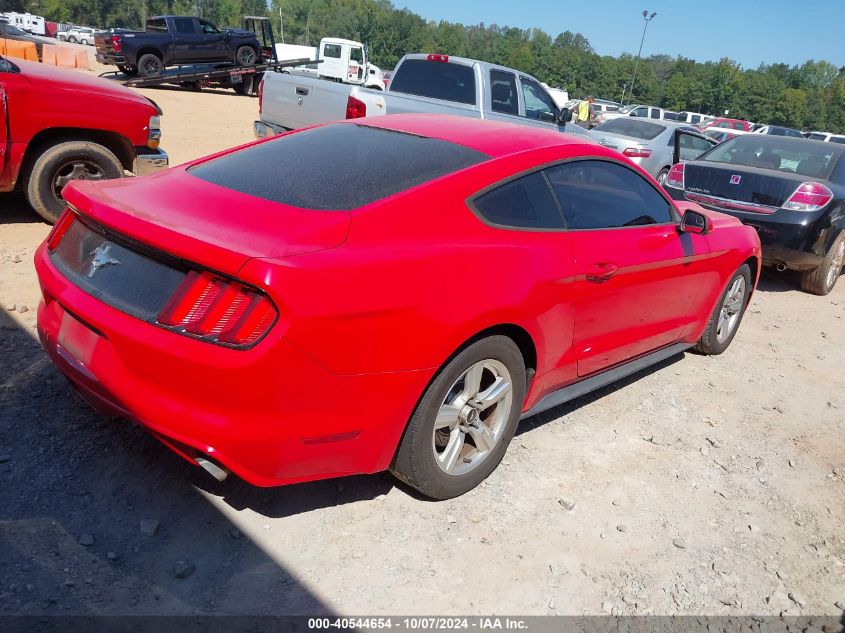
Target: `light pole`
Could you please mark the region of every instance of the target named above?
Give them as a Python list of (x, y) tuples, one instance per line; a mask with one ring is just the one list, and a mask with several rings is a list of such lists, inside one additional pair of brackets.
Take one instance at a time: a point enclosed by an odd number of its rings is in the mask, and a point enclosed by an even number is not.
[[(652, 12), (650, 15), (647, 10), (643, 10), (642, 15), (645, 22), (641, 41), (636, 59), (631, 81), (630, 85), (629, 96), (633, 94), (633, 89), (638, 65), (648, 24), (653, 19), (657, 16), (657, 12)], [(623, 88), (622, 104), (624, 105), (625, 95), (625, 91)]]

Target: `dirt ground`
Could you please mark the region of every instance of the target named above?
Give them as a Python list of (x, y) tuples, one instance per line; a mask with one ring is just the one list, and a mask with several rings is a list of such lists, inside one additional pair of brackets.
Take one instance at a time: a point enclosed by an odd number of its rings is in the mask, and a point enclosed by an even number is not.
[[(48, 231), (18, 195), (0, 195), (0, 527), (0, 614), (266, 614), (330, 612), (340, 614), (841, 614), (845, 595), (845, 347), (842, 343), (845, 282), (826, 298), (804, 295), (783, 275), (765, 274), (733, 346), (720, 358), (686, 354), (593, 395), (523, 422), (501, 467), (475, 491), (447, 503), (423, 500), (385, 474), (262, 490), (231, 479), (221, 484), (192, 467), (131, 423), (94, 414), (77, 398), (40, 349), (33, 326), (39, 295), (32, 254)], [(164, 108), (162, 144), (174, 164), (250, 140), (258, 101), (232, 93), (143, 90)]]

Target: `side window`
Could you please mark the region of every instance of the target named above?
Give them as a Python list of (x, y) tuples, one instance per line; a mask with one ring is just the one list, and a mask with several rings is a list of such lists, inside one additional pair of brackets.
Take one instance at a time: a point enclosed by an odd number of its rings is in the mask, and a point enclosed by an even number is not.
[(475, 200), (474, 204), (479, 214), (487, 221), (498, 225), (517, 228), (553, 229), (564, 229), (563, 221), (557, 204), (542, 173), (535, 172), (500, 186), (484, 194)]
[(739, 122), (734, 122), (731, 124), (731, 128), (737, 130), (743, 130), (744, 128), (743, 124)]
[(689, 122), (692, 124), (698, 124), (701, 120), (701, 116), (697, 115), (692, 115)]
[(641, 176), (633, 170), (613, 162), (593, 160), (581, 160), (562, 164), (545, 170), (560, 204), (569, 229), (600, 229), (639, 226), (673, 222), (670, 206), (664, 197)]
[(523, 76), (521, 79), (523, 98), (525, 103), (525, 117), (538, 120), (541, 119), (552, 121), (556, 120), (555, 112), (556, 110), (554, 103), (551, 98), (539, 84)]
[(146, 31), (163, 32), (168, 32), (166, 21), (161, 18), (157, 19), (152, 19), (147, 21), (146, 26)]
[(661, 118), (661, 114), (659, 109), (657, 108), (651, 108), (650, 113), (650, 117), (653, 119), (659, 119)]
[(516, 85), (516, 76), (512, 73), (505, 72), (500, 70), (491, 69), (490, 74), (491, 96), (491, 107), (492, 111), (506, 114), (519, 115), (518, 95)]
[(644, 107), (639, 107), (641, 108), (636, 108), (631, 114), (630, 116), (639, 117), (647, 117), (648, 113), (648, 109)]
[(173, 22), (175, 31), (179, 34), (192, 34), (196, 33), (194, 22), (192, 18), (173, 18)]
[(341, 56), (341, 46), (334, 44), (326, 44), (324, 48), (324, 57), (334, 58), (339, 59)]
[(214, 34), (219, 33), (219, 30), (211, 23), (204, 20), (199, 20), (201, 28), (203, 34)]
[(350, 61), (355, 62), (359, 64), (363, 64), (363, 49), (356, 47), (350, 49)]

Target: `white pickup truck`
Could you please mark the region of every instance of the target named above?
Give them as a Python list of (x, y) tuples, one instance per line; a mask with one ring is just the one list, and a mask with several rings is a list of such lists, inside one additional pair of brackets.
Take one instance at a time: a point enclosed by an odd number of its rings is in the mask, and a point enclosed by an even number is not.
[(261, 138), (285, 131), (336, 120), (401, 113), (442, 113), (517, 123), (586, 135), (586, 130), (569, 122), (571, 115), (567, 109), (559, 109), (546, 89), (533, 77), (509, 68), (474, 60), (438, 54), (408, 54), (400, 60), (384, 92), (306, 76), (283, 73), (266, 73), (259, 87), (259, 106), (260, 120), (254, 123), (255, 135)]

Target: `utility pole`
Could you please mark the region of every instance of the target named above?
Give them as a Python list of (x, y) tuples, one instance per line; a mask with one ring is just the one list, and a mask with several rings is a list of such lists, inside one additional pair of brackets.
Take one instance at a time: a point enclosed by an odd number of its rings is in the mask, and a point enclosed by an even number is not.
[[(653, 12), (649, 15), (649, 11), (645, 10), (641, 14), (645, 22), (641, 41), (636, 59), (631, 81), (630, 84), (629, 96), (633, 96), (633, 91), (634, 83), (640, 58), (647, 27), (650, 21), (656, 17), (657, 13)], [(625, 95), (625, 91), (623, 88), (622, 103), (624, 106)]]

